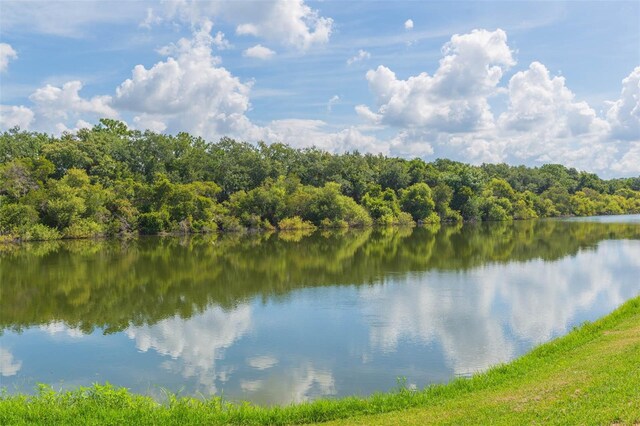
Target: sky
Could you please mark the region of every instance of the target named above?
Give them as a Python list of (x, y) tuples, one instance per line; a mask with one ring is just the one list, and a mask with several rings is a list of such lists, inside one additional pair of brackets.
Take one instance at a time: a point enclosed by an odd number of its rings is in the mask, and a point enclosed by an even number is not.
[(314, 146), (334, 152), (356, 151), (423, 159), (447, 158), (475, 164), (502, 162), (535, 166), (555, 162), (608, 177), (640, 176), (640, 2), (410, 1), (318, 1), (290, 0), (236, 1), (17, 1), (0, 1), (0, 131), (14, 127), (56, 134), (94, 125), (103, 117), (122, 120), (132, 128), (173, 134), (183, 131), (215, 141), (224, 136), (252, 142), (284, 142), (298, 148)]

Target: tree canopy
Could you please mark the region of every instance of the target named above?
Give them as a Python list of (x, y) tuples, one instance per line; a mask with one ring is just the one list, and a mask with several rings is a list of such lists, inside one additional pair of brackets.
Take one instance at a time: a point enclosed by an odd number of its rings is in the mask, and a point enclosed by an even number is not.
[(640, 213), (640, 177), (604, 180), (593, 174), (555, 164), (533, 167), (486, 164), (475, 166), (444, 159), (429, 162), (353, 152), (333, 154), (314, 148), (296, 149), (284, 144), (249, 143), (228, 138), (212, 142), (184, 133), (169, 135), (130, 129), (122, 122), (103, 118), (97, 126), (57, 137), (14, 129), (0, 134), (0, 236), (2, 240), (76, 238), (134, 233), (238, 231), (247, 228), (272, 229), (284, 224), (288, 227), (303, 226), (338, 227), (401, 223), (473, 220), (506, 220), (556, 216)]

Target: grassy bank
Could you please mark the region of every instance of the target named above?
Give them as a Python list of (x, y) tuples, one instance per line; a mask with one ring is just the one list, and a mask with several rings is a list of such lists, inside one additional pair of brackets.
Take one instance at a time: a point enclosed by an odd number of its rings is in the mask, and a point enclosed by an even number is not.
[(0, 424), (220, 424), (232, 423), (247, 424), (283, 424), (331, 421), (349, 424), (423, 424), (431, 423), (506, 424), (540, 423), (575, 424), (640, 424), (640, 297), (626, 303), (610, 315), (593, 323), (586, 324), (563, 337), (543, 345), (508, 365), (500, 366), (468, 379), (458, 379), (446, 385), (432, 386), (421, 391), (400, 390), (367, 398), (347, 398), (339, 400), (324, 400), (286, 407), (265, 408), (248, 405), (229, 405), (218, 399), (202, 400), (198, 399), (169, 397), (166, 404), (158, 404), (147, 397), (131, 394), (127, 390), (98, 385), (69, 392), (56, 392), (44, 386), (36, 396), (16, 395), (1, 395), (0, 400)]

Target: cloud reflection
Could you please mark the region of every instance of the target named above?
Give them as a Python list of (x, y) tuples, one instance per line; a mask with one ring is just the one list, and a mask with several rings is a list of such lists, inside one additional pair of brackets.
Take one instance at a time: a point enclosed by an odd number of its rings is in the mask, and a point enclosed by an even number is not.
[(267, 404), (275, 404), (282, 405), (301, 402), (320, 397), (336, 394), (336, 386), (334, 376), (330, 370), (317, 368), (311, 361), (303, 361), (296, 365), (289, 365), (286, 369), (277, 371), (263, 379), (257, 380), (241, 380), (240, 385), (243, 392), (251, 394), (251, 400)]
[(638, 285), (631, 275), (640, 272), (637, 241), (604, 241), (593, 251), (584, 251), (574, 258), (564, 258), (551, 263), (540, 259), (504, 264), (489, 264), (466, 272), (427, 273), (420, 275), (409, 275), (391, 283), (360, 289), (360, 296), (363, 315), (369, 326), (369, 340), (373, 351), (394, 352), (403, 341), (442, 345), (448, 364), (456, 374), (466, 375), (509, 360), (515, 355), (518, 341), (531, 345), (543, 342), (566, 331), (578, 315), (595, 307), (605, 313), (614, 309), (626, 300), (638, 294)]
[(39, 326), (39, 329), (47, 333), (52, 336), (57, 336), (55, 335), (62, 334), (68, 336), (72, 338), (77, 339), (84, 337), (85, 333), (81, 330), (79, 328), (67, 326), (64, 322), (60, 321), (55, 321), (45, 325)]
[(0, 347), (0, 376), (4, 377), (8, 377), (16, 375), (22, 367), (22, 361), (18, 360), (15, 360), (13, 354), (7, 349)]
[(216, 360), (221, 359), (225, 349), (230, 347), (246, 333), (250, 330), (252, 319), (251, 307), (247, 305), (241, 305), (231, 310), (225, 310), (219, 307), (211, 307), (206, 311), (189, 319), (185, 319), (175, 316), (159, 322), (151, 326), (131, 327), (126, 330), (127, 336), (135, 341), (136, 346), (142, 353), (152, 349), (160, 354), (169, 356), (173, 358), (162, 363), (163, 367), (168, 370), (179, 373), (185, 378), (197, 377), (198, 383), (212, 393), (216, 392), (216, 380), (226, 382), (231, 371), (227, 369), (217, 370), (215, 366)]

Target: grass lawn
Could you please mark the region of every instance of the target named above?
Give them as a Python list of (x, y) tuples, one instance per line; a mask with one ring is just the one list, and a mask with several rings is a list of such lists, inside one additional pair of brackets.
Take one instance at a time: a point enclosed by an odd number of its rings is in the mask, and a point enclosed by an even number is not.
[(545, 344), (511, 363), (497, 367), (468, 379), (458, 379), (446, 385), (432, 386), (420, 391), (405, 390), (363, 398), (328, 399), (285, 407), (266, 408), (249, 405), (232, 405), (215, 398), (207, 400), (169, 396), (166, 404), (159, 404), (147, 397), (129, 393), (126, 389), (97, 385), (68, 392), (57, 392), (45, 387), (36, 396), (0, 395), (0, 424), (97, 424), (101, 425), (146, 424), (286, 424), (328, 421), (332, 424), (393, 425), (422, 424), (581, 424), (610, 425), (617, 424), (640, 425), (640, 297), (629, 301), (609, 315), (593, 323), (588, 323), (560, 338)]

